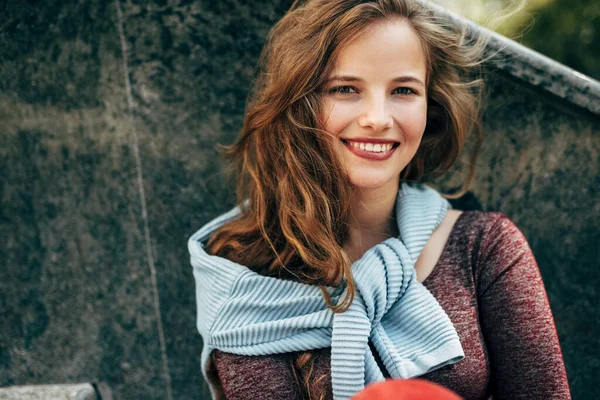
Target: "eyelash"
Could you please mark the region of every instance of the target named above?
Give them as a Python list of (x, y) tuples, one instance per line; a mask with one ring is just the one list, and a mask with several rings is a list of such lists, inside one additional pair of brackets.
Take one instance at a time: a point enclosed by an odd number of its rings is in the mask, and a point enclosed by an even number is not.
[[(328, 91), (329, 94), (352, 94), (356, 92), (357, 94), (358, 90), (355, 87), (347, 85), (342, 85), (344, 86), (337, 86), (330, 89)], [(393, 90), (395, 91), (399, 89), (406, 90), (409, 92), (407, 93), (403, 93), (400, 95), (413, 95), (417, 92), (410, 88), (406, 87), (399, 87)], [(342, 92), (343, 89), (350, 89), (354, 91), (355, 92)]]

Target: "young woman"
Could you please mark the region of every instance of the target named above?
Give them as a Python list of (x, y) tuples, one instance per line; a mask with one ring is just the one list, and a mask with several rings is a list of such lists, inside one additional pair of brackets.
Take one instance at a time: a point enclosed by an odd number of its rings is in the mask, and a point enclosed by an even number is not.
[[(207, 224), (190, 238), (189, 245), (197, 288), (198, 327), (203, 339), (202, 367), (214, 397), (233, 399), (348, 399), (370, 383), (387, 379), (420, 377), (446, 387), (467, 399), (570, 399), (564, 366), (551, 311), (536, 262), (523, 235), (503, 213), (451, 211), (447, 199), (422, 184), (445, 173), (457, 159), (471, 130), (479, 134), (478, 101), (482, 81), (475, 76), (486, 44), (448, 26), (418, 0), (309, 0), (294, 6), (272, 30), (262, 54), (259, 76), (240, 136), (225, 153), (237, 167), (239, 206)], [(472, 180), (472, 169), (463, 190)]]

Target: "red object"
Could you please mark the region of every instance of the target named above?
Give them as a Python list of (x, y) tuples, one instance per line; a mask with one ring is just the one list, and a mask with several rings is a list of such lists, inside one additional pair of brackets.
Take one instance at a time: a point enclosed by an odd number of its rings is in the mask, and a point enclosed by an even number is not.
[(452, 391), (437, 384), (421, 379), (410, 379), (406, 380), (394, 379), (387, 379), (386, 381), (373, 384), (368, 386), (354, 397), (351, 400), (461, 400), (462, 398)]

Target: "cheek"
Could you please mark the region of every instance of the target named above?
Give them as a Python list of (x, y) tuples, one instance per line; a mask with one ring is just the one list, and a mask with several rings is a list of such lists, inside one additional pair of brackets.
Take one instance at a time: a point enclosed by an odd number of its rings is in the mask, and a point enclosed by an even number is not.
[(425, 129), (427, 120), (427, 108), (425, 104), (415, 104), (413, 107), (405, 108), (401, 111), (401, 115), (396, 120), (407, 140), (411, 142), (420, 141)]
[(355, 113), (351, 107), (334, 103), (336, 102), (325, 102), (323, 105), (323, 111), (321, 116), (324, 123), (324, 127), (327, 132), (337, 135), (343, 131), (352, 121)]

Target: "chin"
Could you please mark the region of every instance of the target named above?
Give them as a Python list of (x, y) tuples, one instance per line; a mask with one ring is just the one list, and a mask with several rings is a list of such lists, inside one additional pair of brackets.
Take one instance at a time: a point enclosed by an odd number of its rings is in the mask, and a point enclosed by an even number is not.
[(353, 187), (370, 190), (380, 189), (392, 185), (397, 186), (399, 183), (399, 175), (368, 174), (360, 173), (354, 173), (350, 172), (349, 177), (350, 182)]

